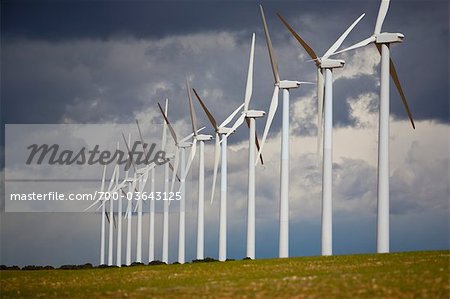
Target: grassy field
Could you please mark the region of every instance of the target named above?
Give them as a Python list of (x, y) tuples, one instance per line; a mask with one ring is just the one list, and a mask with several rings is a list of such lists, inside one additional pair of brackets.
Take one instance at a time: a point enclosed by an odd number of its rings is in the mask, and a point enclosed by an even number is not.
[(306, 257), (283, 259), (267, 259), (263, 260), (203, 263), (179, 265), (141, 266), (122, 268), (79, 270), (1, 271), (1, 298), (20, 297), (26, 298), (37, 297), (67, 297), (71, 298), (130, 297), (250, 297), (343, 298), (383, 297), (388, 298), (450, 298), (450, 251), (431, 251), (372, 255), (353, 255), (326, 257)]

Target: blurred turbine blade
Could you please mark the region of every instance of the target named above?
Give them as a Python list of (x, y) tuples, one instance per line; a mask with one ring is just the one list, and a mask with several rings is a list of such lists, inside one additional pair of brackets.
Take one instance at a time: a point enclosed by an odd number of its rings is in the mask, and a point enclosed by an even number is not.
[(376, 38), (373, 36), (370, 37), (349, 47), (342, 50), (336, 52), (331, 55), (334, 55), (339, 54), (345, 52), (356, 49), (362, 47), (363, 47), (371, 43), (375, 42)]
[(280, 82), (278, 67), (276, 60), (274, 51), (270, 37), (267, 25), (265, 18), (263, 8), (261, 4), (260, 6), (260, 11), (261, 17), (263, 24), (265, 36), (270, 58), (273, 74), (275, 82), (276, 83)]
[(297, 34), (294, 30), (285, 20), (281, 15), (277, 13), (277, 15), (286, 27), (297, 40), (302, 46), (309, 55), (313, 61), (315, 61), (317, 65), (318, 63), (318, 57), (317, 55), (311, 47)]
[(233, 125), (229, 132), (226, 134), (226, 138), (227, 137), (235, 131), (244, 121), (246, 116), (245, 113), (242, 113), (241, 115), (236, 121)]
[(214, 164), (213, 179), (212, 183), (211, 200), (211, 205), (213, 202), (215, 191), (215, 187), (218, 169), (219, 164), (221, 156), (220, 154), (221, 150), (220, 140), (220, 136), (217, 132), (216, 134), (215, 141), (214, 160)]
[[(260, 149), (260, 144), (258, 138), (256, 130), (255, 132), (255, 143), (258, 153)], [(258, 157), (260, 157), (261, 164), (264, 165), (264, 161), (262, 155), (262, 154)], [(246, 120), (246, 122), (249, 129), (250, 127), (250, 121), (247, 117)]]
[(335, 52), (341, 45), (345, 39), (348, 35), (358, 23), (365, 15), (365, 13), (364, 13), (356, 19), (347, 29), (338, 39), (328, 50), (323, 56), (322, 58), (325, 59), (327, 58)]
[(186, 80), (186, 85), (189, 103), (190, 112), (192, 127), (195, 137), (197, 134), (197, 120), (193, 103), (190, 90), (189, 80), (187, 78)]
[(381, 32), (382, 26), (388, 10), (390, 1), (388, 0), (382, 0), (380, 6), (377, 18), (375, 27), (374, 34), (378, 34)]
[(206, 114), (210, 122), (215, 130), (217, 130), (218, 129), (216, 120), (207, 108), (206, 106), (198, 94), (195, 89), (193, 89), (194, 93), (200, 104), (202, 108)]
[(177, 147), (175, 152), (174, 163), (174, 168), (172, 176), (171, 186), (170, 188), (170, 192), (173, 192), (173, 190), (175, 182), (177, 175), (178, 168), (179, 164), (179, 150), (181, 150)]
[(269, 130), (275, 114), (278, 106), (279, 87), (275, 86), (271, 102), (268, 113), (268, 117), (266, 123), (262, 139), (259, 151), (258, 152), (257, 161), (254, 162), (258, 164), (258, 160), (262, 154), (262, 153)]
[(233, 120), (237, 113), (244, 107), (244, 103), (242, 104), (234, 111), (233, 112), (233, 113), (228, 116), (228, 118), (223, 121), (219, 126), (220, 127), (224, 127)]
[(317, 69), (317, 103), (318, 107), (317, 114), (318, 119), (317, 128), (317, 157), (319, 162), (320, 160), (320, 155), (321, 153), (320, 148), (322, 140), (322, 136), (323, 126), (322, 122), (323, 116), (324, 91), (324, 77), (322, 69)]
[(253, 84), (253, 71), (254, 57), (255, 37), (255, 33), (253, 33), (252, 38), (250, 54), (248, 71), (246, 87), (244, 101), (245, 105), (244, 106), (244, 111), (248, 110), (250, 100), (251, 100)]

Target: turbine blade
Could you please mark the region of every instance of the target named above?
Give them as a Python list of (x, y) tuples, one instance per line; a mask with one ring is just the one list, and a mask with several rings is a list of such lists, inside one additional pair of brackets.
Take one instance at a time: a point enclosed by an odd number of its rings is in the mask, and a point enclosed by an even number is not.
[[(410, 121), (413, 128), (414, 129), (415, 129), (415, 125), (412, 114), (410, 110), (405, 96), (399, 80), (392, 58), (390, 58), (390, 74), (398, 91), (401, 98), (402, 102)], [(377, 49), (381, 56), (381, 46), (378, 44), (376, 44)]]
[(415, 129), (415, 125), (412, 114), (410, 110), (405, 96), (399, 80), (394, 64), (392, 59), (390, 59), (390, 73), (396, 87), (400, 95), (403, 104), (408, 116), (412, 126), (414, 130)]
[[(258, 138), (256, 130), (255, 133), (255, 144), (258, 152), (260, 149), (260, 144)], [(247, 124), (248, 128), (250, 128), (250, 122), (248, 118), (245, 119)], [(264, 165), (264, 161), (262, 155), (258, 156), (260, 157), (261, 164)]]
[(271, 102), (268, 113), (268, 116), (265, 127), (261, 143), (260, 148), (258, 152), (257, 161), (254, 163), (258, 163), (258, 160), (262, 154), (262, 153), (269, 130), (278, 106), (279, 87), (275, 86)]
[(370, 37), (349, 47), (342, 50), (335, 52), (329, 56), (338, 54), (352, 50), (362, 47), (363, 47), (371, 43), (375, 42), (376, 38), (374, 36), (370, 36)]
[(243, 108), (245, 104), (244, 103), (242, 104), (234, 111), (233, 112), (233, 113), (228, 116), (228, 118), (223, 121), (219, 126), (220, 127), (224, 127), (230, 122), (234, 119), (235, 115)]
[(179, 149), (178, 146), (175, 152), (174, 165), (173, 175), (172, 173), (172, 179), (171, 183), (170, 192), (173, 192), (174, 185), (177, 174), (179, 163)]
[(245, 117), (245, 113), (242, 113), (241, 115), (236, 121), (233, 125), (231, 129), (226, 135), (227, 137), (235, 131), (244, 121), (246, 116)]
[[(162, 146), (162, 149), (164, 152), (167, 140), (167, 130), (166, 132), (167, 126), (165, 120), (163, 123)], [(166, 99), (165, 102), (165, 108), (163, 112), (163, 117), (168, 114), (168, 99)], [(160, 107), (161, 111), (162, 109), (158, 102), (158, 106)]]
[[(185, 142), (190, 139), (194, 136), (194, 133), (192, 133), (190, 134), (182, 139), (182, 140), (179, 141), (179, 143), (181, 143)], [(205, 127), (201, 127), (201, 128), (197, 130), (197, 133), (201, 132), (204, 128), (205, 130)]]
[(114, 168), (110, 181), (110, 183), (107, 190), (108, 190), (109, 193), (112, 189), (115, 182), (116, 177), (118, 169), (118, 165), (117, 164)]
[(103, 170), (101, 183), (101, 187), (100, 189), (102, 193), (104, 190), (105, 181), (106, 171), (106, 165), (104, 165)]
[(144, 142), (143, 137), (139, 123), (139, 121), (137, 119), (135, 120), (137, 125), (138, 131), (144, 152), (147, 158), (148, 154), (148, 151), (147, 150), (145, 146), (144, 148)]
[(198, 94), (195, 89), (193, 89), (194, 93), (200, 104), (202, 108), (206, 114), (210, 122), (215, 130), (217, 130), (218, 129), (216, 120), (207, 108), (206, 106)]
[[(169, 160), (168, 164), (169, 162), (169, 167), (172, 172), (175, 172), (175, 169), (171, 162)], [(180, 177), (179, 179), (178, 175), (176, 175), (176, 179), (180, 182)]]
[(127, 149), (130, 163), (132, 164), (135, 172), (136, 172), (136, 167), (133, 160), (131, 153), (131, 151), (128, 145), (123, 132), (122, 131), (122, 136)]
[(250, 100), (251, 100), (253, 84), (253, 71), (254, 57), (255, 37), (255, 33), (253, 33), (252, 38), (250, 54), (248, 71), (246, 87), (244, 101), (245, 105), (244, 106), (244, 111), (248, 110)]
[(162, 109), (161, 105), (158, 103), (159, 108), (162, 114), (165, 121), (165, 123), (169, 128), (169, 130), (176, 144), (177, 144), (177, 137), (175, 132), (167, 117), (167, 116)]
[(379, 34), (381, 31), (382, 26), (387, 13), (390, 1), (388, 0), (382, 0), (380, 6), (379, 10), (375, 27), (374, 34)]
[(185, 182), (185, 180), (190, 169), (192, 163), (195, 157), (196, 151), (197, 139), (194, 139), (193, 142), (190, 153), (189, 159), (187, 164), (185, 170), (184, 174), (182, 174), (182, 184), (186, 183)]
[(197, 136), (197, 120), (193, 103), (191, 95), (189, 82), (187, 78), (186, 80), (186, 85), (189, 102), (190, 112), (192, 126), (192, 130), (193, 130), (195, 136)]
[(323, 72), (321, 69), (317, 69), (317, 101), (318, 107), (317, 114), (318, 118), (317, 129), (317, 157), (319, 162), (320, 160), (320, 152), (321, 154), (320, 148), (322, 140), (323, 126), (322, 122), (323, 118), (323, 114), (324, 92), (324, 77)]
[(220, 136), (217, 132), (216, 135), (215, 141), (214, 160), (214, 164), (213, 179), (212, 184), (211, 201), (210, 201), (212, 205), (213, 201), (215, 192), (215, 186), (217, 177), (218, 167), (220, 160), (221, 156), (220, 153), (221, 149), (220, 140)]
[(318, 57), (317, 55), (311, 47), (298, 35), (295, 31), (285, 20), (281, 15), (277, 13), (277, 15), (285, 26), (297, 40), (302, 46), (309, 55), (313, 61), (314, 60), (318, 65)]
[(365, 15), (365, 13), (364, 13), (356, 19), (347, 29), (338, 39), (328, 50), (323, 56), (322, 58), (325, 59), (327, 58), (335, 52), (341, 45), (345, 39), (348, 35), (359, 22)]
[(275, 82), (276, 83), (280, 82), (278, 67), (276, 60), (274, 51), (270, 37), (267, 25), (265, 18), (263, 9), (262, 5), (260, 5), (260, 9), (261, 17), (263, 24), (266, 40), (267, 45), (271, 62), (272, 69)]

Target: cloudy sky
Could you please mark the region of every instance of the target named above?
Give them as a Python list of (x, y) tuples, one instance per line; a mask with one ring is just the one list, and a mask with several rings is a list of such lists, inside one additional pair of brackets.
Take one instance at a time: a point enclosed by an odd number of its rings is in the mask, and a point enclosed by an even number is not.
[[(267, 111), (272, 93), (273, 80), (258, 8), (258, 1), (9, 1), (1, 1), (1, 108), (3, 132), (5, 124), (132, 123), (138, 117), (143, 123), (160, 122), (156, 102), (169, 98), (169, 116), (181, 133), (189, 133), (189, 119), (184, 80), (190, 78), (192, 86), (197, 89), (218, 121), (225, 119), (243, 100), (251, 35), (256, 32), (255, 71), (252, 108)], [(416, 130), (412, 130), (398, 95), (391, 83), (391, 250), (396, 251), (449, 248), (449, 43), (449, 1), (408, 1), (392, 0), (382, 31), (405, 33), (404, 43), (391, 46), (391, 53), (416, 123)], [(375, 252), (376, 248), (376, 184), (379, 76), (379, 54), (374, 46), (341, 55), (347, 65), (334, 73), (334, 109), (333, 198), (334, 252), (338, 254)], [(268, 1), (263, 3), (282, 78), (303, 81), (315, 81), (315, 67), (305, 52), (279, 21), (274, 13), (280, 12), (319, 55), (323, 54), (346, 28), (362, 13), (367, 14), (344, 42), (345, 47), (368, 37), (373, 31), (380, 1)], [(58, 264), (98, 262), (99, 240), (99, 215), (74, 213), (1, 213), (1, 264)], [(320, 224), (321, 170), (317, 165), (316, 146), (316, 96), (314, 86), (304, 86), (291, 92), (291, 116), (290, 255), (320, 255)], [(266, 164), (257, 168), (257, 257), (276, 257), (278, 250), (279, 165), (280, 145), (280, 113), (277, 112), (265, 151)], [(245, 228), (248, 131), (244, 127), (230, 138), (229, 165), (229, 257), (242, 258), (245, 254)], [(218, 200), (212, 205), (206, 205), (206, 256), (217, 257), (218, 239)], [(196, 174), (193, 170), (187, 225), (187, 260), (195, 257)], [(175, 261), (177, 245), (176, 214), (171, 214), (170, 261)], [(206, 146), (207, 198), (210, 192), (213, 147)], [(197, 105), (198, 121), (212, 131), (206, 118)], [(257, 120), (257, 130), (261, 136), (265, 120)], [(159, 214), (157, 228), (163, 222)]]

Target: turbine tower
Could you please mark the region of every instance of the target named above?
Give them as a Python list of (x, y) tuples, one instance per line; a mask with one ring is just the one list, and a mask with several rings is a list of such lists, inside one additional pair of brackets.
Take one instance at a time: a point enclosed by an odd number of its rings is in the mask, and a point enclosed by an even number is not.
[[(333, 69), (343, 67), (345, 63), (343, 60), (330, 59), (329, 57), (337, 50), (348, 35), (358, 22), (363, 18), (365, 14), (363, 14), (356, 20), (349, 27), (325, 53), (322, 57), (318, 57), (314, 51), (292, 28), (283, 18), (280, 14), (277, 14), (282, 22), (315, 62), (317, 67), (318, 107), (318, 145), (320, 146), (322, 135), (322, 112), (324, 115), (323, 154), (322, 175), (322, 185), (323, 183), (322, 195), (322, 255), (332, 255), (332, 151), (332, 107), (333, 103), (332, 98), (332, 87), (333, 83), (332, 74)], [(325, 93), (325, 102), (323, 102), (323, 96)], [(323, 77), (325, 72), (325, 78)]]
[(389, 207), (390, 205), (389, 192), (389, 114), (390, 97), (389, 94), (389, 74), (390, 74), (399, 93), (403, 104), (412, 126), (415, 129), (414, 121), (403, 91), (393, 62), (390, 56), (390, 45), (394, 43), (400, 43), (404, 38), (403, 33), (393, 33), (381, 32), (382, 26), (388, 10), (389, 4), (389, 0), (382, 0), (380, 6), (373, 35), (362, 41), (341, 51), (336, 52), (335, 54), (344, 52), (368, 45), (374, 43), (381, 55), (381, 76), (379, 114), (379, 130), (378, 153), (378, 191), (377, 214), (377, 253), (388, 253), (390, 249), (389, 222)]
[(260, 11), (262, 20), (274, 78), (275, 82), (275, 86), (271, 102), (268, 113), (268, 116), (264, 131), (258, 156), (261, 155), (268, 133), (278, 105), (278, 98), (280, 88), (283, 92), (282, 126), (282, 134), (281, 157), (280, 202), (280, 209), (279, 220), (280, 224), (279, 239), (279, 257), (284, 258), (289, 256), (289, 171), (289, 93), (290, 89), (298, 88), (301, 84), (309, 82), (304, 82), (285, 80), (280, 80), (278, 68), (272, 44), (266, 22), (262, 5), (260, 5)]

